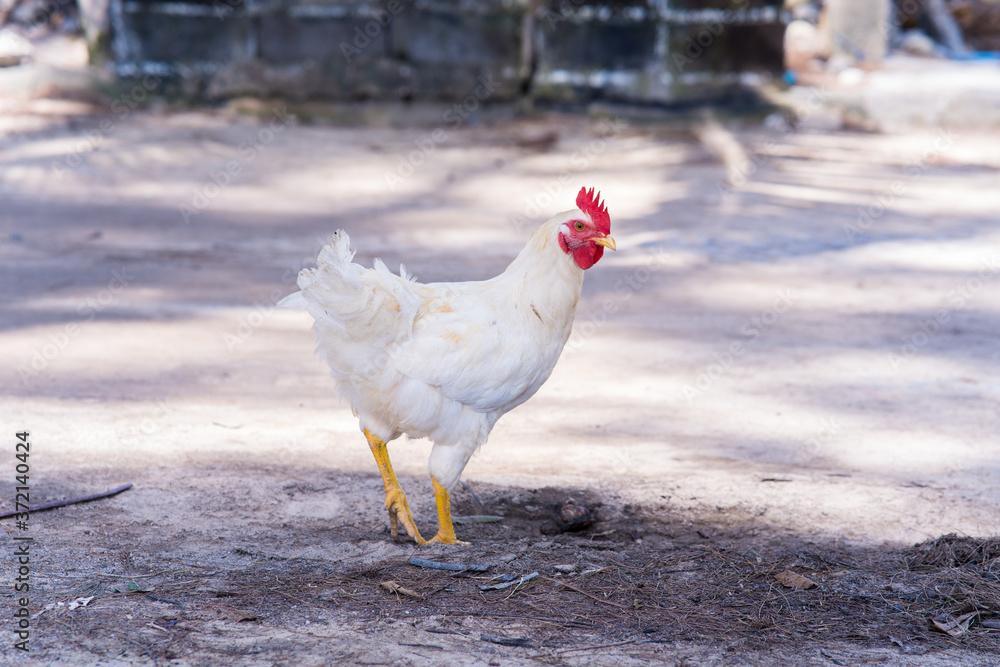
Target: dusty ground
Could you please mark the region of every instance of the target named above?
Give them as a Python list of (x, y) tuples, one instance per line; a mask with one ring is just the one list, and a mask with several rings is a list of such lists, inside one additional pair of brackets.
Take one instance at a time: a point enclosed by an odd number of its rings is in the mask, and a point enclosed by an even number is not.
[[(431, 140), (441, 111), (424, 109), (420, 127), (310, 125), (283, 118), (280, 106), (255, 105), (253, 113), (96, 110), (63, 101), (7, 114), (0, 143), (0, 299), (0, 412), (10, 447), (0, 489), (14, 498), (13, 432), (30, 430), (32, 504), (132, 483), (136, 487), (112, 499), (32, 516), (31, 659), (72, 664), (733, 664), (997, 664), (1000, 630), (989, 629), (996, 551), (913, 570), (916, 544), (951, 532), (982, 539), (1000, 533), (999, 347), (1000, 135), (954, 129), (886, 135), (826, 131), (813, 126), (734, 129), (551, 116), (450, 128)], [(379, 477), (349, 408), (338, 404), (323, 366), (314, 357), (308, 317), (272, 309), (333, 229), (347, 228), (363, 263), (377, 255), (426, 281), (486, 278), (502, 271), (538, 220), (567, 208), (581, 185), (597, 185), (608, 201), (619, 249), (588, 273), (574, 335), (553, 376), (534, 399), (502, 420), (456, 490), (456, 515), (501, 514), (503, 522), (458, 526), (473, 547), (423, 549), (389, 542)], [(399, 441), (390, 448), (421, 527), (434, 525), (425, 443)], [(597, 509), (598, 523), (580, 534), (550, 534), (552, 505), (570, 496)], [(410, 555), (490, 565), (489, 574), (459, 577), (407, 565)], [(931, 616), (980, 610), (958, 639), (931, 629)], [(477, 577), (536, 572), (541, 576), (514, 589), (481, 593)], [(789, 568), (820, 584), (809, 592), (784, 589), (772, 577)], [(413, 173), (390, 186), (386, 177), (421, 144)], [(548, 151), (517, 144), (551, 130), (560, 138)], [(480, 639), (482, 634), (526, 639), (529, 646), (503, 646)], [(391, 579), (423, 597), (392, 594), (378, 586)], [(15, 655), (6, 635), (1, 661)]]

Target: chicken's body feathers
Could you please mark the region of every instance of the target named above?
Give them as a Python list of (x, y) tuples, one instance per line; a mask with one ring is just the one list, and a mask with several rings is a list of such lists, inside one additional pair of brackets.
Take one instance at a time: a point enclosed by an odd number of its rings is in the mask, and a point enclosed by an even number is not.
[(484, 443), (498, 418), (532, 396), (549, 376), (569, 336), (584, 274), (557, 242), (558, 229), (571, 212), (542, 224), (506, 271), (493, 279), (476, 282), (420, 284), (405, 274), (395, 275), (378, 259), (370, 270), (354, 263), (347, 234), (339, 231), (319, 255), (317, 268), (301, 271), (298, 282), (301, 291), (286, 298), (287, 305), (304, 305), (315, 320), (319, 353), (326, 361), (343, 397), (351, 404), (364, 430), (387, 442), (404, 434), (414, 438), (428, 438), (434, 442), (428, 471), (445, 489), (455, 485), (471, 455)]

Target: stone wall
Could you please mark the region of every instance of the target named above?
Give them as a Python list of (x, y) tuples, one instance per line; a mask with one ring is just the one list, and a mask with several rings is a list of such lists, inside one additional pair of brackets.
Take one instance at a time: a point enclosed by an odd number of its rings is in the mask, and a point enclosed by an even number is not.
[(528, 93), (536, 99), (575, 103), (601, 98), (638, 102), (668, 102), (712, 96), (782, 71), (782, 38), (785, 21), (781, 0), (622, 0), (609, 2), (501, 0), (372, 0), (111, 0), (112, 49), (119, 74), (128, 78), (148, 74), (171, 78), (188, 97), (219, 99), (242, 95), (280, 95), (296, 99), (394, 99), (457, 100), (486, 90), (492, 101), (512, 100)]

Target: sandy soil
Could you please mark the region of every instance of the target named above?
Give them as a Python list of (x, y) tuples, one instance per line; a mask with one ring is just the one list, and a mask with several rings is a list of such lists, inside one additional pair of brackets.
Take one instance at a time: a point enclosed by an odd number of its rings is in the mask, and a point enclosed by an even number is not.
[[(579, 540), (612, 539), (624, 558), (668, 559), (679, 541), (699, 539), (707, 549), (758, 550), (776, 563), (803, 544), (851, 553), (894, 549), (952, 532), (978, 537), (1000, 533), (999, 383), (1000, 135), (931, 130), (885, 135), (784, 128), (692, 133), (690, 126), (552, 116), (453, 128), (443, 121), (414, 127), (305, 125), (278, 105), (253, 112), (104, 111), (80, 116), (64, 106), (6, 120), (0, 143), (0, 299), (0, 412), (11, 451), (15, 430), (30, 430), (32, 504), (135, 483), (120, 497), (32, 516), (32, 656), (43, 661), (112, 664), (640, 664), (653, 660), (690, 664), (848, 664), (861, 659), (893, 664), (995, 664), (998, 631), (980, 630), (980, 644), (930, 636), (922, 654), (876, 634), (830, 644), (776, 635), (769, 646), (657, 629), (663, 643), (638, 643), (641, 627), (542, 637), (539, 622), (470, 614), (446, 622), (448, 603), (399, 599), (376, 586), (386, 572), (399, 578), (412, 553), (461, 562), (481, 560), (522, 573), (558, 558), (603, 568)], [(465, 472), (455, 514), (512, 514), (504, 523), (458, 526), (473, 548), (422, 550), (389, 542), (379, 477), (348, 406), (337, 403), (304, 314), (273, 309), (333, 229), (348, 229), (362, 263), (378, 256), (426, 281), (483, 279), (502, 271), (537, 222), (570, 205), (580, 185), (598, 186), (608, 203), (619, 248), (588, 273), (572, 339), (552, 377), (535, 398), (502, 420)], [(433, 503), (425, 468), (429, 443), (398, 441), (389, 449), (424, 533), (433, 525)], [(583, 538), (543, 535), (550, 507), (530, 500), (539, 488), (556, 497), (582, 494), (599, 507), (599, 521)], [(479, 640), (480, 633), (532, 637), (532, 648), (502, 646)], [(535, 581), (536, 615), (549, 618), (560, 602)], [(560, 137), (548, 151), (517, 145), (552, 130)], [(12, 450), (0, 486), (10, 499), (15, 487)], [(372, 583), (362, 599), (334, 575)], [(130, 580), (179, 605), (127, 592)], [(93, 595), (89, 605), (68, 610), (70, 600)], [(630, 525), (634, 507), (651, 519)], [(14, 654), (6, 637), (0, 662)]]

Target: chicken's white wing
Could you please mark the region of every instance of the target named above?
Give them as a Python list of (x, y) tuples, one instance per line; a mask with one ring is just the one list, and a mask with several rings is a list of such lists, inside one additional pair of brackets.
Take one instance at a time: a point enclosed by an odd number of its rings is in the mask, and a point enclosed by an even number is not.
[(548, 359), (547, 349), (551, 346), (540, 340), (539, 332), (510, 304), (489, 302), (489, 292), (467, 288), (462, 294), (436, 298), (427, 302), (415, 320), (411, 337), (397, 348), (392, 357), (394, 367), (403, 374), (437, 388), (447, 397), (480, 412), (505, 411), (519, 404), (531, 396), (550, 374), (555, 359)]

